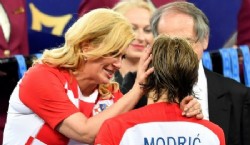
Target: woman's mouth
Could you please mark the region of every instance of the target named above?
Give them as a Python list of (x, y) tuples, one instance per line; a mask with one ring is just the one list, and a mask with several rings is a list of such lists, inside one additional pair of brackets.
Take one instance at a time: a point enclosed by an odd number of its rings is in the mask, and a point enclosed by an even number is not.
[(135, 44), (131, 44), (132, 47), (137, 50), (141, 50), (140, 51), (144, 50), (145, 46), (143, 45)]
[(111, 79), (113, 77), (114, 73), (114, 71), (113, 70), (105, 69), (104, 69), (109, 79)]

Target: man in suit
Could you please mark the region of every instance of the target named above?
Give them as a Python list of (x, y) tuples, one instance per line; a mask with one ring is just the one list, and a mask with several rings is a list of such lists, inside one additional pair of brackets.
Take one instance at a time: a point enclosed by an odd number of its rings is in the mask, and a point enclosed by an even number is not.
[(7, 57), (17, 54), (27, 55), (29, 54), (28, 39), (27, 19), (26, 8), (26, 4), (25, 0), (0, 0), (0, 58)]
[(203, 12), (191, 3), (185, 2), (174, 2), (164, 5), (157, 10), (156, 10), (152, 17), (151, 21), (151, 25), (154, 36), (161, 34), (166, 34), (170, 36), (176, 36), (186, 38), (190, 42), (200, 61), (198, 81), (193, 90), (196, 94), (200, 101), (205, 119), (207, 119), (219, 125), (224, 131), (227, 145), (250, 145), (250, 89), (239, 83), (233, 80), (226, 78), (219, 74), (217, 74), (208, 70), (203, 67), (201, 59), (203, 54), (203, 51), (207, 49), (208, 44), (209, 40), (209, 22), (207, 18)]

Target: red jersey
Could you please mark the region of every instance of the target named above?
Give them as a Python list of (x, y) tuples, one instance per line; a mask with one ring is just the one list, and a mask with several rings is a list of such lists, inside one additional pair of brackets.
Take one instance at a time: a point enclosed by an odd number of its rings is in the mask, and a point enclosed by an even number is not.
[(136, 110), (131, 111), (110, 119), (106, 120), (102, 126), (96, 138), (95, 143), (97, 145), (160, 145), (175, 145), (179, 144), (196, 145), (200, 144), (205, 145), (225, 145), (224, 134), (222, 129), (218, 126), (213, 123), (206, 120), (199, 120), (195, 118), (188, 118), (181, 115), (181, 110), (177, 104), (170, 104), (165, 102), (163, 103), (158, 103), (152, 104)]

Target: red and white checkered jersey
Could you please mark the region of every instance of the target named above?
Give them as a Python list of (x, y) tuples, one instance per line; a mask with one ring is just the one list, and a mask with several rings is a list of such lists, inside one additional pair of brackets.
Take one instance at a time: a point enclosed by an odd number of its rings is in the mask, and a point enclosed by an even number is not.
[(84, 113), (86, 117), (90, 117), (93, 115), (97, 114), (111, 105), (123, 95), (118, 91), (114, 93), (112, 99), (101, 100), (97, 89), (89, 96), (82, 95), (76, 80), (70, 72), (50, 67), (44, 64), (37, 64), (28, 70), (22, 80), (21, 79), (11, 95), (9, 103), (8, 114), (4, 132), (3, 144), (8, 145), (46, 145), (44, 144), (53, 145), (66, 145), (81, 144), (66, 137), (55, 130), (55, 127), (63, 120), (76, 112), (80, 112)]

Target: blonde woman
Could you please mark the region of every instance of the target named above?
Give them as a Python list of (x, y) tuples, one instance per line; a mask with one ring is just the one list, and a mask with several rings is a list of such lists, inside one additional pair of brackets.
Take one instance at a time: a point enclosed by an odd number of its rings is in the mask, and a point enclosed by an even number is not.
[(150, 24), (150, 18), (154, 10), (147, 2), (141, 1), (130, 1), (126, 0), (128, 1), (124, 1), (117, 3), (113, 9), (117, 12), (118, 12), (125, 16), (127, 19), (132, 25), (135, 34), (135, 38), (129, 46), (127, 50), (120, 69), (119, 70), (115, 75), (115, 80), (122, 84), (123, 78), (127, 73), (132, 72), (136, 72), (138, 67), (140, 57), (145, 49), (151, 45), (153, 41), (153, 35), (151, 31)]
[[(129, 46), (127, 50), (120, 69), (115, 74), (115, 79), (120, 85), (121, 90), (124, 94), (130, 90), (134, 83), (134, 78), (124, 80), (125, 75), (127, 77), (126, 78), (131, 76), (135, 77), (139, 62), (140, 57), (145, 49), (151, 45), (153, 41), (153, 35), (151, 31), (150, 24), (150, 18), (154, 10), (154, 8), (150, 4), (146, 2), (141, 0), (133, 1), (125, 0), (127, 1), (122, 1), (116, 4), (114, 8), (113, 8), (115, 11), (120, 13), (125, 16), (130, 23), (131, 23), (135, 34), (135, 38)], [(143, 96), (135, 107), (136, 108), (138, 108), (147, 104), (147, 99)], [(125, 84), (127, 85), (122, 85)]]
[[(8, 112), (7, 121), (4, 132), (3, 144), (8, 145), (18, 144), (22, 145), (27, 144), (48, 144), (52, 145), (64, 144), (93, 143), (95, 137), (103, 121), (109, 118), (132, 109), (143, 94), (139, 84), (153, 71), (153, 69), (145, 70), (150, 60), (150, 49), (144, 52), (144, 56), (141, 61), (140, 76), (137, 81), (132, 90), (121, 98), (122, 94), (119, 90), (118, 84), (110, 81), (114, 74), (121, 67), (121, 60), (129, 44), (134, 38), (133, 31), (129, 22), (120, 14), (108, 9), (96, 9), (83, 16), (66, 32), (65, 39), (65, 43), (62, 47), (44, 51), (41, 59), (36, 62), (27, 72), (16, 87), (11, 96)], [(116, 103), (111, 106), (115, 101)]]

